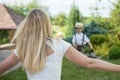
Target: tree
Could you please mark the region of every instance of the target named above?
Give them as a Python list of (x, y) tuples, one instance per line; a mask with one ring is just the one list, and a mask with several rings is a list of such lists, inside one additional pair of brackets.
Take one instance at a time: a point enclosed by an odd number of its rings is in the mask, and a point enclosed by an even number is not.
[[(101, 10), (104, 10), (105, 8), (103, 6), (99, 5), (102, 2), (102, 0), (96, 0), (96, 5), (93, 7), (88, 8), (91, 10), (91, 16), (85, 20), (84, 20), (84, 24), (87, 24), (87, 27), (85, 28), (87, 30), (86, 28), (90, 28), (92, 32), (91, 31), (89, 35), (91, 35), (91, 33), (97, 33), (98, 34), (98, 33), (105, 33), (106, 31), (111, 29), (111, 26), (110, 26), (110, 18), (107, 18), (107, 17), (101, 17), (101, 14), (102, 14)], [(94, 26), (92, 27), (92, 26)], [(89, 23), (89, 24), (88, 24)], [(92, 28), (93, 28), (93, 29)], [(89, 29), (88, 29), (89, 30)], [(100, 31), (99, 31), (100, 30)]]
[(90, 24), (86, 25), (85, 28), (84, 33), (89, 37), (94, 34), (104, 34), (108, 31), (107, 30), (103, 29), (100, 28), (98, 24), (94, 21), (91, 21)]
[(111, 25), (113, 28), (111, 32), (112, 32), (112, 35), (114, 33), (115, 34), (119, 32), (120, 30), (120, 0), (119, 0), (115, 3), (113, 3), (114, 7), (114, 8), (111, 12)]
[(76, 22), (82, 22), (82, 15), (79, 10), (79, 8), (75, 5), (75, 1), (73, 1), (73, 5), (72, 3), (70, 11), (68, 18), (68, 25), (66, 29), (67, 29), (67, 30), (66, 34), (70, 36), (71, 35), (73, 34), (73, 29)]
[(66, 25), (66, 19), (67, 19), (64, 13), (62, 12), (60, 13), (53, 18), (52, 19), (52, 23), (55, 25), (60, 25), (58, 26), (62, 27)]

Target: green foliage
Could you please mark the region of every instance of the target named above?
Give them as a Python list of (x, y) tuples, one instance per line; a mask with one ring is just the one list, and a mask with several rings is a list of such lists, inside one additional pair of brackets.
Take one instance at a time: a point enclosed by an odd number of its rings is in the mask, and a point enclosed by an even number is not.
[(114, 45), (120, 46), (120, 40), (118, 35), (112, 35), (108, 34), (107, 36), (108, 42), (109, 47), (112, 47)]
[(7, 38), (3, 38), (2, 40), (2, 44), (8, 43), (9, 41), (9, 39)]
[(112, 47), (111, 48), (109, 52), (109, 58), (112, 59), (120, 59), (120, 46), (116, 46), (116, 45)]
[[(71, 6), (70, 12), (68, 16), (68, 25), (66, 29), (66, 33), (65, 31), (66, 34), (71, 36), (73, 33), (73, 29), (76, 22), (82, 22), (82, 15), (79, 10), (79, 8), (75, 5), (74, 1), (73, 4)], [(68, 33), (68, 31), (69, 31), (69, 32)]]
[(65, 28), (65, 33), (66, 37), (68, 37), (72, 36), (73, 32), (73, 28), (67, 25)]
[(108, 43), (107, 42), (105, 43), (105, 42), (100, 45), (95, 45), (94, 47), (94, 51), (96, 54), (97, 55), (103, 57), (108, 57), (109, 49)]
[[(27, 80), (26, 74), (24, 70), (21, 69), (23, 68), (19, 68), (16, 70), (14, 70), (9, 73), (7, 73), (4, 75), (0, 76), (0, 80)], [(14, 75), (14, 76), (13, 77), (13, 75)]]
[(108, 42), (108, 40), (106, 36), (101, 34), (95, 34), (91, 36), (90, 39), (91, 43), (94, 45), (95, 45), (99, 46), (105, 42)]
[(9, 37), (8, 39), (9, 34), (7, 30), (0, 30), (0, 44), (8, 43), (9, 41)]
[(90, 24), (86, 25), (85, 28), (84, 33), (89, 37), (94, 34), (105, 34), (107, 31), (104, 29), (100, 29), (100, 28), (96, 22), (95, 21), (91, 21)]
[(52, 24), (56, 25), (60, 25), (58, 26), (62, 27), (66, 25), (66, 19), (67, 19), (64, 13), (62, 12), (60, 13), (52, 19)]
[(109, 18), (105, 18), (101, 17), (96, 19), (95, 20), (96, 24), (99, 26), (100, 30), (107, 30), (108, 31), (112, 29), (112, 26), (110, 25), (111, 19)]
[(64, 40), (72, 44), (72, 36), (70, 36), (65, 38), (64, 39)]
[(89, 46), (90, 45), (86, 45), (84, 49), (84, 53), (88, 53), (86, 54), (90, 53), (90, 49), (91, 50)]
[[(116, 0), (118, 1), (115, 3), (113, 3), (114, 7), (114, 8), (111, 12), (111, 23), (110, 23), (112, 26), (113, 31), (111, 31), (113, 35), (113, 32), (115, 35), (118, 31), (119, 33), (120, 27), (120, 0)], [(116, 28), (117, 28), (117, 29), (116, 30)]]
[(68, 24), (73, 27), (74, 27), (75, 23), (80, 21), (80, 13), (78, 7), (73, 4), (71, 7), (70, 13), (68, 17)]
[(107, 32), (113, 28), (110, 24), (111, 21), (110, 18), (101, 18), (103, 17), (97, 18), (93, 17), (89, 17), (84, 20), (85, 28), (86, 29), (90, 27), (92, 27), (92, 25), (96, 26), (97, 30), (98, 29), (97, 33), (103, 33), (103, 34)]
[(120, 46), (120, 40), (118, 35), (114, 35), (106, 34), (108, 35), (95, 34), (96, 35), (92, 35), (90, 38), (92, 45), (93, 43), (95, 53), (100, 56), (104, 57), (108, 57), (109, 53), (109, 51), (111, 48), (112, 47), (115, 45), (118, 46)]

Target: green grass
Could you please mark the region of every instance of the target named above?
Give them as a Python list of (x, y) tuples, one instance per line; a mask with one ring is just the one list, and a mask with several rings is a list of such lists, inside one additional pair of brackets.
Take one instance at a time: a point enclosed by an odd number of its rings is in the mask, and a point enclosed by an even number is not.
[(25, 71), (22, 70), (22, 68), (18, 68), (18, 69), (10, 72), (4, 75), (0, 76), (0, 80), (27, 80), (26, 76)]
[[(120, 73), (110, 72), (100, 71), (88, 69), (81, 67), (78, 69), (76, 65), (73, 63), (65, 59), (64, 58), (63, 65), (62, 76), (62, 80), (120, 80)], [(108, 61), (116, 64), (120, 64), (120, 60), (106, 60)]]
[[(78, 68), (77, 69), (77, 65), (71, 62), (66, 59), (64, 59), (63, 64), (62, 73), (61, 80), (120, 80), (120, 73), (110, 72), (100, 71), (87, 69), (82, 67)], [(25, 72), (20, 68), (7, 74), (0, 77), (0, 80), (27, 80)], [(120, 61), (118, 60), (106, 60), (108, 61), (116, 64), (120, 64)]]

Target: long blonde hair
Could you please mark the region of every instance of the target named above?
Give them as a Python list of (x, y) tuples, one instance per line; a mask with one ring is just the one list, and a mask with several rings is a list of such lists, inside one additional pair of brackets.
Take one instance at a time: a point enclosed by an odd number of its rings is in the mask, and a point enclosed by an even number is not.
[(46, 49), (46, 39), (51, 39), (52, 37), (51, 25), (50, 20), (46, 13), (43, 10), (39, 9), (35, 9), (31, 11), (27, 16), (21, 23), (19, 26), (18, 30), (17, 30), (16, 34), (13, 39), (12, 42), (15, 41), (16, 43), (16, 47), (19, 57), (19, 58), (22, 62), (23, 63), (23, 67), (30, 72), (33, 73), (40, 71), (42, 69), (43, 69), (45, 62), (45, 58), (47, 54)]

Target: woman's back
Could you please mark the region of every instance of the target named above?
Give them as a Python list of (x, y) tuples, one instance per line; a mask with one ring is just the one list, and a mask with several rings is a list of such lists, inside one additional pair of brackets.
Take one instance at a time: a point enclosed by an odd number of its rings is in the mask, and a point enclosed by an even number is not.
[[(61, 73), (62, 61), (64, 54), (67, 50), (70, 45), (70, 44), (62, 40), (51, 39), (53, 40), (51, 41), (47, 40), (46, 44), (53, 50), (53, 53), (52, 53), (46, 57), (45, 67), (43, 68), (44, 69), (34, 74), (29, 73), (31, 72), (26, 71), (27, 73), (28, 79), (31, 80), (38, 80), (36, 79), (41, 80), (60, 80)], [(14, 53), (17, 55), (17, 52)]]

